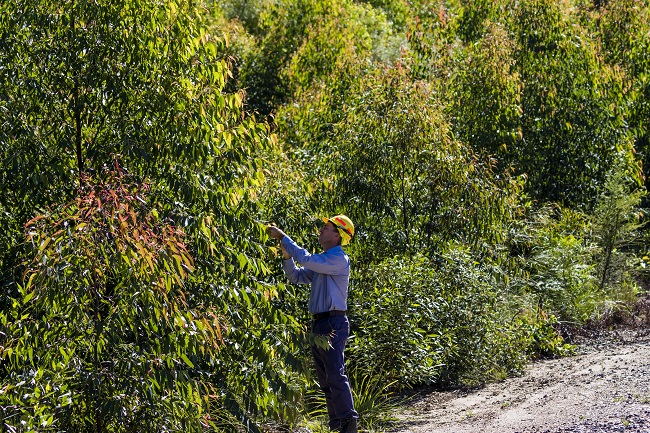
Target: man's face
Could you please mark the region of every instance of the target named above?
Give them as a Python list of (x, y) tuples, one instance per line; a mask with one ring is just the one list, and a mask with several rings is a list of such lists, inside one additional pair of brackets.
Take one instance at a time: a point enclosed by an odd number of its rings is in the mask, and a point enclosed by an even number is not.
[(319, 231), (319, 236), (318, 240), (322, 247), (326, 249), (339, 244), (340, 239), (340, 235), (337, 228), (332, 224), (334, 223), (329, 222), (322, 227)]

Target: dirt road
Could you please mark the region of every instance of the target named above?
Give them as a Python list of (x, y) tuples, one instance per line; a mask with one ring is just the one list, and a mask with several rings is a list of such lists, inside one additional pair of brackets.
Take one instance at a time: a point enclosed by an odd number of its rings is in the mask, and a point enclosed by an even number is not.
[(650, 433), (650, 329), (630, 331), (621, 331), (579, 342), (578, 355), (567, 358), (535, 362), (528, 367), (522, 376), (491, 384), (477, 390), (465, 391), (431, 392), (414, 399), (408, 409), (399, 415), (400, 420), (392, 431), (402, 433), (526, 433), (621, 432)]

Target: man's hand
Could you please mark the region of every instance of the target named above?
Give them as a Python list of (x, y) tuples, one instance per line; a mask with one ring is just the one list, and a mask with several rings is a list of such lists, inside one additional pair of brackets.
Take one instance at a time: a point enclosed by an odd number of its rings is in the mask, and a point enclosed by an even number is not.
[(267, 231), (270, 237), (276, 239), (281, 240), (286, 236), (285, 233), (274, 225), (270, 225), (267, 227)]
[[(281, 241), (286, 235), (282, 230), (278, 228), (274, 225), (270, 225), (267, 227), (267, 231), (270, 237)], [(280, 244), (281, 249), (283, 254), (283, 257), (285, 260), (290, 258), (291, 257), (282, 244)]]

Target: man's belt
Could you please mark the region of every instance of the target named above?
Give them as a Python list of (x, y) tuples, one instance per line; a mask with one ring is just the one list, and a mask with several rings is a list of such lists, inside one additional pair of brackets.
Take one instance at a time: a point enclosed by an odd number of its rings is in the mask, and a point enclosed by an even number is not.
[(314, 314), (313, 315), (313, 320), (319, 320), (325, 318), (336, 316), (342, 316), (346, 314), (346, 311), (334, 310), (332, 311), (325, 312)]

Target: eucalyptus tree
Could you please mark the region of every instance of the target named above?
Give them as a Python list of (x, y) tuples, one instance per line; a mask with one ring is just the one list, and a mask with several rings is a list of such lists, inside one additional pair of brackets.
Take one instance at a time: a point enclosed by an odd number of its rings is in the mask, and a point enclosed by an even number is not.
[(152, 429), (194, 431), (238, 420), (239, 424), (259, 415), (289, 418), (297, 384), (292, 368), (293, 339), (301, 336), (293, 319), (272, 309), (269, 301), (278, 292), (262, 280), (270, 272), (263, 262), (265, 232), (255, 218), (261, 206), (254, 193), (264, 182), (264, 154), (275, 152), (269, 128), (244, 113), (243, 92), (225, 93), (229, 70), (223, 52), (225, 41), (209, 21), (210, 12), (202, 2), (149, 1), (70, 1), (22, 0), (0, 4), (0, 109), (3, 113), (0, 134), (0, 219), (3, 223), (0, 263), (2, 283), (2, 414), (7, 428), (107, 431), (125, 431), (146, 419)]
[(434, 85), (409, 81), (405, 68), (377, 70), (376, 80), (366, 80), (367, 85), (345, 109), (346, 116), (340, 121), (330, 142), (328, 159), (333, 175), (332, 195), (339, 206), (350, 206), (375, 240), (384, 239), (371, 247), (378, 251), (441, 251), (450, 242), (458, 242), (474, 245), (499, 239), (504, 225), (516, 207), (516, 194), (521, 186), (505, 172), (497, 177), (492, 161), (480, 157), (462, 143), (454, 139), (450, 126), (442, 110)]
[[(629, 80), (606, 62), (607, 50), (602, 50), (597, 31), (581, 22), (581, 8), (571, 2), (535, 1), (516, 2), (485, 0), (462, 5), (452, 2), (439, 6), (439, 13), (425, 14), (411, 26), (409, 47), (413, 57), (412, 73), (417, 78), (446, 80), (448, 107), (454, 134), (480, 152), (495, 156), (501, 168), (513, 167), (516, 173), (527, 175), (526, 192), (539, 201), (558, 201), (570, 206), (593, 209), (598, 191), (603, 187), (609, 168), (623, 160), (630, 175), (640, 181), (639, 163), (629, 139), (644, 121), (629, 122), (643, 112), (643, 98), (627, 98), (642, 91), (629, 92)], [(637, 62), (645, 56), (633, 54), (643, 52), (643, 42), (634, 43), (629, 55)], [(639, 80), (637, 88), (643, 89), (643, 80)], [(640, 13), (645, 6), (636, 5)], [(629, 111), (634, 104), (640, 108)], [(618, 5), (615, 10), (626, 9)], [(603, 11), (603, 18), (610, 14)]]
[(640, 180), (640, 171), (630, 145), (626, 108), (617, 102), (622, 101), (624, 84), (620, 75), (606, 66), (599, 54), (597, 45), (583, 28), (578, 25), (577, 18), (563, 9), (557, 2), (545, 1), (539, 2), (525, 1), (518, 4), (509, 24), (517, 45), (514, 57), (522, 83), (521, 94), (521, 139), (514, 143), (512, 156), (520, 170), (529, 176), (528, 188), (533, 196), (543, 201), (547, 200), (590, 209), (594, 206), (597, 193), (603, 186), (609, 169), (621, 159), (629, 164), (624, 169)]
[(267, 2), (260, 13), (259, 26), (255, 34), (259, 43), (243, 60), (241, 75), (242, 86), (248, 88), (250, 106), (264, 115), (274, 114), (303, 97), (304, 93), (311, 94), (311, 86), (326, 82), (333, 84), (328, 75), (340, 76), (339, 72), (349, 59), (360, 58), (371, 60), (371, 56), (395, 58), (399, 50), (396, 39), (392, 39), (392, 27), (385, 14), (369, 5), (349, 0), (287, 0), (279, 2)]
[(517, 157), (512, 154), (514, 145), (522, 138), (521, 120), (522, 116), (521, 93), (523, 83), (517, 70), (514, 55), (515, 43), (503, 26), (498, 24), (488, 26), (477, 42), (467, 46), (458, 57), (456, 64), (457, 68), (449, 83), (450, 97), (446, 110), (452, 122), (455, 135), (462, 141), (469, 144), (478, 152), (486, 156), (496, 157), (499, 167), (506, 168), (516, 165)]
[(650, 2), (626, 0), (609, 4), (605, 7), (598, 8), (589, 16), (601, 41), (605, 60), (616, 69), (620, 68), (625, 85), (623, 94), (627, 102), (628, 120), (635, 139), (635, 149), (642, 160), (645, 173), (645, 182), (646, 190), (650, 184), (650, 179), (647, 175), (647, 168), (650, 157), (650, 81), (649, 77), (650, 65), (650, 59), (647, 53), (650, 49)]

